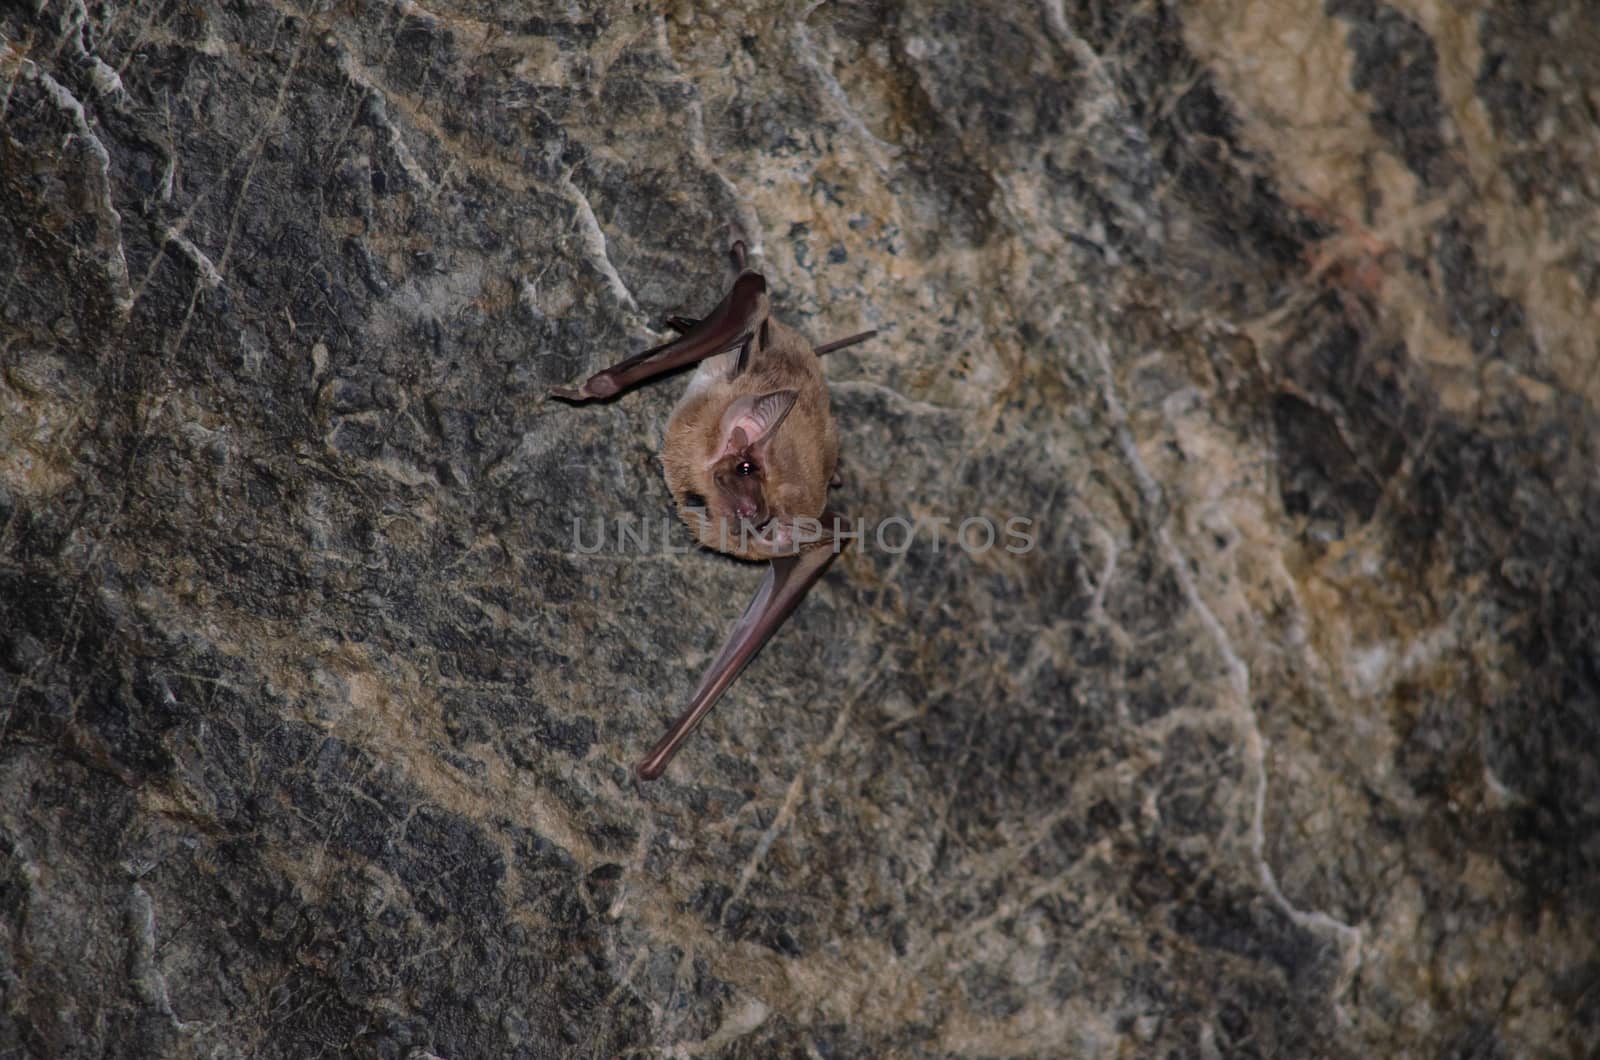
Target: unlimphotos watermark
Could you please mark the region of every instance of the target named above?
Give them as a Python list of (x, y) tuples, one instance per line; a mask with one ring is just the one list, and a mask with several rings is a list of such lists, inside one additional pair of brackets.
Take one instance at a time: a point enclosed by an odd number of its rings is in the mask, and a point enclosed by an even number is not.
[[(771, 527), (758, 527), (742, 520), (736, 527), (725, 521), (716, 526), (719, 547), (726, 552), (736, 540), (741, 552), (753, 545), (782, 541), (779, 552), (787, 552), (830, 541), (836, 552), (851, 543), (896, 555), (909, 552), (920, 537), (935, 554), (948, 542), (945, 531), (953, 531), (954, 546), (970, 555), (981, 555), (998, 547), (1013, 555), (1028, 554), (1034, 547), (1033, 519), (1011, 515), (1000, 522), (982, 514), (961, 518), (894, 515), (869, 525), (842, 519), (826, 529), (820, 520), (800, 517), (785, 525), (783, 534), (775, 536)], [(682, 554), (694, 551), (699, 545), (684, 536), (682, 522), (664, 515), (654, 520), (621, 513), (608, 521), (604, 516), (573, 517), (573, 550), (587, 556), (605, 551)], [(710, 519), (702, 516), (702, 540)]]

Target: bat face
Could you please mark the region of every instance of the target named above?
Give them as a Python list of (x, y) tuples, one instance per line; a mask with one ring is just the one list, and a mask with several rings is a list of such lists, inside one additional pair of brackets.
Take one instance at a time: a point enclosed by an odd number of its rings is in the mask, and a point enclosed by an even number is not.
[(746, 559), (771, 561), (760, 588), (701, 681), (686, 710), (634, 770), (642, 781), (659, 776), (683, 741), (819, 578), (848, 540), (839, 536), (840, 518), (826, 510), (828, 486), (837, 464), (837, 437), (819, 355), (872, 337), (869, 331), (814, 348), (796, 332), (771, 319), (765, 278), (744, 268), (743, 244), (735, 243), (733, 258), (742, 271), (727, 296), (704, 319), (668, 318), (681, 337), (628, 358), (590, 377), (580, 388), (553, 390), (553, 396), (575, 402), (609, 398), (632, 386), (683, 365), (698, 364), (687, 391), (670, 418), (662, 450), (663, 470), (681, 517), (702, 545)]
[(734, 399), (723, 415), (720, 426), (722, 436), (721, 455), (711, 470), (712, 478), (724, 502), (741, 522), (759, 529), (768, 523), (771, 513), (766, 497), (770, 457), (776, 450), (776, 435), (796, 403), (798, 392), (794, 390), (777, 390), (762, 395)]
[[(770, 510), (766, 501), (763, 470), (750, 454), (740, 451), (727, 456), (677, 482), (669, 481), (678, 502), (680, 517), (705, 547), (749, 558), (762, 558), (749, 553), (760, 533), (771, 521)], [(751, 543), (745, 547), (738, 545), (741, 539)]]
[(764, 493), (765, 472), (757, 456), (746, 447), (718, 461), (712, 470), (712, 478), (726, 508), (730, 508), (739, 521), (759, 528), (765, 525), (770, 517)]
[[(673, 492), (680, 502), (680, 513), (693, 524), (708, 517), (720, 525), (756, 531), (768, 524), (772, 513), (767, 500), (769, 461), (778, 431), (794, 405), (797, 392), (789, 390), (739, 398), (717, 394), (709, 396), (705, 402), (684, 406), (692, 411), (675, 416), (668, 432), (670, 455), (663, 457), (670, 487), (675, 485), (673, 471), (683, 469), (704, 488), (696, 490), (686, 484)], [(695, 432), (713, 424), (706, 411), (714, 413), (719, 400), (729, 400), (710, 437), (696, 439)], [(707, 463), (697, 470), (692, 450), (700, 447)]]

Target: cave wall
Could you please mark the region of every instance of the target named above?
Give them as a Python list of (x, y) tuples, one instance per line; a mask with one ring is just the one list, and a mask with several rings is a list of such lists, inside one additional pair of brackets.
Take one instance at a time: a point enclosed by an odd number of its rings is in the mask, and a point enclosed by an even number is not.
[[(1600, 374), (1600, 15), (1575, 3), (1272, 2), (680, 4), (46, 3), (0, 10), (0, 1056), (1574, 1056), (1600, 1036)], [(704, 313), (725, 290), (731, 234), (747, 238), (782, 319), (818, 341), (877, 327), (880, 334), (827, 360), (844, 459), (836, 504), (869, 526), (654, 785), (636, 786), (628, 767), (674, 715), (760, 576), (756, 567), (688, 548), (583, 547), (575, 529), (670, 516), (658, 449), (681, 379), (580, 409), (545, 394), (661, 337), (664, 315)], [(1029, 548), (974, 548), (960, 522), (1027, 520)], [(910, 548), (870, 532), (896, 516), (918, 522)]]

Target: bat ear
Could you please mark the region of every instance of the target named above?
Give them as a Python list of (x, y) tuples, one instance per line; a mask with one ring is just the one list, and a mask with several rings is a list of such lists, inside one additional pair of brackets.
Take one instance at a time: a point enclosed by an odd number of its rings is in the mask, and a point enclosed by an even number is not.
[(798, 390), (786, 389), (738, 399), (730, 405), (722, 420), (723, 455), (741, 451), (748, 447), (761, 447), (770, 443), (779, 427), (792, 409), (798, 397)]
[(798, 391), (790, 389), (770, 392), (757, 399), (750, 413), (752, 424), (755, 428), (755, 444), (759, 445), (769, 441), (792, 409), (798, 397)]

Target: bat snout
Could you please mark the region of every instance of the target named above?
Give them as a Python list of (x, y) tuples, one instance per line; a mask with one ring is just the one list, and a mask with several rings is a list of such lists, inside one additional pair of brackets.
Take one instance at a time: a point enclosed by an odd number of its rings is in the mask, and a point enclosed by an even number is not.
[(759, 486), (749, 479), (736, 479), (726, 492), (728, 507), (733, 517), (741, 522), (756, 525), (763, 523), (768, 519), (767, 504)]

